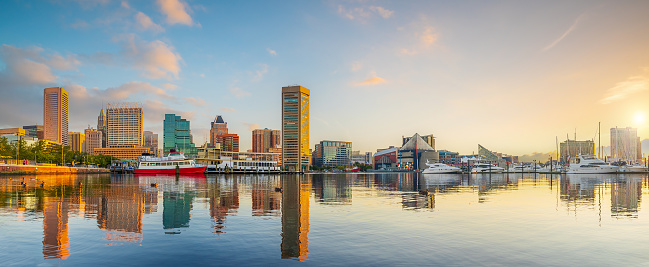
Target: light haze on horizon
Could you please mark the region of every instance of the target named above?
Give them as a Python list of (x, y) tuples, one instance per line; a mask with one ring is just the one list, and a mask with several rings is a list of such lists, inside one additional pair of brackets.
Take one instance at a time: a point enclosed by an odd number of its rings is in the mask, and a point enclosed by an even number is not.
[(311, 147), (322, 140), (352, 141), (354, 151), (375, 152), (377, 148), (401, 145), (401, 136), (435, 134), (437, 147), (466, 154), (477, 152), (477, 144), (502, 153), (517, 155), (555, 151), (555, 139), (576, 138), (597, 140), (598, 122), (602, 124), (601, 144), (608, 147), (611, 127), (635, 127), (644, 145), (643, 154), (649, 151), (649, 1), (232, 1), (118, 1), (102, 0), (86, 1), (62, 0), (42, 2), (5, 1), (0, 6), (0, 114), (0, 128), (43, 124), (43, 88), (59, 86), (70, 92), (70, 131), (81, 132), (89, 125), (95, 127), (103, 103), (138, 102), (144, 105), (144, 130), (156, 132), (162, 142), (164, 113), (174, 113), (190, 120), (195, 144), (203, 144), (208, 137), (210, 123), (216, 115), (222, 115), (231, 133), (239, 134), (241, 151), (251, 148), (251, 130), (258, 128), (281, 129), (281, 87), (296, 84), (310, 89)]

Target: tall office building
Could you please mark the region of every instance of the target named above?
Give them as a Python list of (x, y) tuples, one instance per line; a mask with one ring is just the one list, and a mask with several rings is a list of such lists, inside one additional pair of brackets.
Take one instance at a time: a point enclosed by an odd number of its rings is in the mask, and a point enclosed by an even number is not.
[(143, 109), (141, 104), (131, 103), (119, 103), (115, 104), (109, 104), (106, 110), (107, 138), (107, 147), (103, 148), (95, 148), (93, 153), (98, 154), (109, 155), (121, 159), (129, 159), (134, 160), (143, 153), (149, 152), (149, 148), (143, 147)]
[(103, 140), (102, 141), (101, 147), (107, 147), (107, 119), (104, 112), (104, 109), (102, 108), (98, 117), (97, 130), (101, 131), (102, 133)]
[(276, 148), (280, 146), (281, 139), (281, 135), (279, 130), (262, 129), (257, 129), (252, 131), (252, 151), (259, 153), (268, 153), (270, 148)]
[(568, 157), (573, 158), (578, 155), (594, 155), (595, 151), (595, 145), (594, 141), (590, 140), (580, 141), (572, 140), (568, 140), (560, 143), (560, 156), (562, 162), (568, 162)]
[(619, 128), (611, 128), (610, 140), (611, 148), (611, 156), (617, 159), (629, 162), (635, 162), (641, 159), (641, 155), (638, 155), (638, 142), (637, 129), (629, 127), (623, 128)]
[(30, 137), (34, 137), (39, 139), (40, 140), (44, 139), (44, 126), (42, 125), (30, 125), (28, 126), (24, 126), (21, 128), (25, 129), (26, 133), (26, 136)]
[(94, 155), (94, 149), (97, 148), (102, 148), (103, 133), (101, 131), (90, 128), (89, 129), (85, 129), (84, 133), (86, 138), (85, 143), (85, 152)]
[(44, 139), (56, 142), (65, 146), (69, 146), (68, 129), (68, 92), (64, 89), (60, 87), (44, 88)]
[(158, 153), (159, 148), (158, 143), (158, 134), (154, 134), (153, 132), (149, 131), (144, 131), (143, 136), (144, 134), (144, 146), (149, 148), (151, 153), (156, 154), (154, 155), (159, 156)]
[(163, 151), (167, 152), (173, 149), (182, 152), (187, 155), (197, 155), (197, 149), (195, 145), (192, 141), (190, 126), (190, 121), (181, 118), (181, 116), (177, 116), (174, 114), (165, 114), (163, 138)]
[(219, 135), (228, 134), (227, 124), (223, 119), (221, 115), (217, 115), (214, 120), (211, 124), (210, 133), (210, 144), (215, 147), (216, 141), (216, 137)]
[(310, 90), (301, 86), (290, 86), (282, 88), (282, 138), (281, 143), (283, 147), (282, 151), (283, 169), (289, 171), (307, 171), (309, 166), (310, 159), (309, 140), (309, 102)]
[(86, 136), (85, 138), (85, 133), (75, 132), (69, 132), (70, 146), (72, 151), (82, 152), (86, 152), (85, 147), (85, 142)]
[(220, 144), (221, 150), (222, 151), (239, 152), (239, 136), (236, 134), (222, 134), (216, 136), (215, 142)]

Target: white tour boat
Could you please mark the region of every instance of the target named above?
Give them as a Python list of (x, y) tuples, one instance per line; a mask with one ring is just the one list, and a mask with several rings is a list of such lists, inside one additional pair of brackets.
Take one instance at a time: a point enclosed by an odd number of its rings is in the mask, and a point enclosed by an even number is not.
[(176, 173), (183, 174), (200, 174), (205, 173), (207, 166), (198, 164), (196, 164), (194, 160), (185, 158), (184, 154), (179, 152), (170, 152), (167, 156), (158, 158), (150, 154), (146, 153), (139, 157), (137, 167), (133, 170), (134, 174), (172, 174)]

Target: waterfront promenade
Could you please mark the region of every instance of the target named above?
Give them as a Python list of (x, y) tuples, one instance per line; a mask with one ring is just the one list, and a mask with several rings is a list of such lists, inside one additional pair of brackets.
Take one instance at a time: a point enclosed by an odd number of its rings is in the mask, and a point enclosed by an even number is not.
[(106, 173), (110, 170), (105, 168), (89, 167), (78, 167), (58, 166), (46, 164), (40, 165), (27, 165), (5, 164), (0, 164), (0, 175), (23, 174), (65, 174), (88, 173)]

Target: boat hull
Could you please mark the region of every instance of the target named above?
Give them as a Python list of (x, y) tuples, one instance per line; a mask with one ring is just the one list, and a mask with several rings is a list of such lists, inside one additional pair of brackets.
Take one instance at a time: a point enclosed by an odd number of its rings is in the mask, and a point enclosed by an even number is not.
[[(153, 169), (155, 168), (148, 169), (139, 168), (133, 170), (134, 174), (175, 174), (177, 169), (173, 168), (159, 168)], [(206, 172), (207, 166), (199, 166), (197, 167), (193, 167), (179, 168), (179, 170), (178, 168), (179, 174), (201, 174)]]
[(461, 170), (431, 170), (427, 169), (422, 172), (424, 174), (446, 174), (457, 173), (461, 173)]

